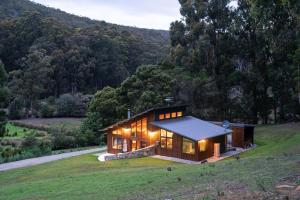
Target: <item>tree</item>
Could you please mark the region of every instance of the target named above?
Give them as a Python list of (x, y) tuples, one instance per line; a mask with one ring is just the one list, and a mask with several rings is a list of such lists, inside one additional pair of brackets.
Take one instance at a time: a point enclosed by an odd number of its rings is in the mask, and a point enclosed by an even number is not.
[(0, 59), (0, 137), (3, 137), (4, 134), (6, 129), (6, 124), (7, 120), (6, 118), (6, 114), (3, 109), (4, 103), (6, 101), (7, 97), (7, 91), (4, 87), (7, 79), (7, 74), (4, 67), (4, 66)]

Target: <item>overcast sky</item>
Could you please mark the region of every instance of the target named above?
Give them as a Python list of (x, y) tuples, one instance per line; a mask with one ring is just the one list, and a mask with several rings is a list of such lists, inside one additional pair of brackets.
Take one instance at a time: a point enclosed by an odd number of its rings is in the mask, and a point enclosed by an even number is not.
[(178, 0), (31, 0), (51, 7), (58, 8), (66, 12), (82, 16), (88, 17), (92, 19), (103, 20), (107, 22), (124, 25), (134, 26), (138, 27), (145, 28), (161, 29), (168, 30), (171, 22), (177, 20), (181, 18), (179, 11), (180, 7)]

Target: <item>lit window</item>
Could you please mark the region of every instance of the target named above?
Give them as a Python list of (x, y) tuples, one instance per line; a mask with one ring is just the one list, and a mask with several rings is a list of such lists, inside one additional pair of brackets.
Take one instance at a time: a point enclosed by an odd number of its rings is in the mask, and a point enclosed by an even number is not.
[(194, 142), (191, 140), (184, 138), (183, 139), (182, 152), (188, 154), (195, 154), (195, 142)]
[(144, 138), (147, 138), (147, 118), (143, 118), (142, 121), (142, 136), (140, 137)]
[(167, 131), (162, 129), (161, 130), (161, 137), (167, 137)]
[(171, 115), (172, 118), (176, 118), (176, 112), (173, 112)]
[(166, 113), (165, 116), (166, 119), (169, 119), (170, 117), (170, 113)]
[(166, 149), (165, 148), (169, 150), (171, 150), (173, 145), (173, 133), (171, 132), (169, 132), (165, 130), (161, 129), (161, 148), (162, 148)]
[(159, 120), (161, 120), (165, 119), (165, 118), (164, 114), (160, 114), (159, 116)]
[(182, 117), (182, 112), (177, 112), (177, 117)]
[(141, 137), (142, 129), (142, 123), (140, 119), (138, 122), (137, 120), (137, 137)]
[(136, 137), (136, 123), (135, 122), (131, 124), (131, 135), (132, 137)]
[(199, 150), (200, 152), (204, 152), (207, 151), (207, 144), (206, 140), (201, 140), (198, 142)]
[(122, 143), (122, 139), (120, 138), (113, 138), (113, 142), (112, 140), (113, 144), (112, 145), (113, 149), (122, 149), (122, 145), (123, 147)]
[(137, 144), (136, 140), (132, 140), (132, 151), (136, 150), (137, 148)]

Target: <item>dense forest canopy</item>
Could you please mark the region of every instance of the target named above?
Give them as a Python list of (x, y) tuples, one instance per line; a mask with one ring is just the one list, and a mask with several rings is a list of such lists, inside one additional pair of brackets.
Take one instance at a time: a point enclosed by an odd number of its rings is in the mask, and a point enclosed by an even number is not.
[(9, 75), (8, 85), (11, 92), (10, 102), (16, 102), (17, 101), (25, 107), (26, 112), (31, 112), (39, 109), (40, 99), (44, 100), (52, 97), (57, 98), (62, 95), (68, 93), (75, 94), (79, 93), (88, 94), (92, 94), (106, 86), (117, 86), (130, 75), (135, 72), (136, 68), (140, 65), (145, 64), (157, 64), (168, 54), (168, 31), (141, 29), (132, 27), (122, 26), (107, 23), (103, 21), (96, 21), (68, 14), (59, 10), (47, 7), (25, 0), (2, 0), (0, 3), (0, 59), (3, 63), (6, 70)]
[[(170, 53), (159, 66), (143, 66), (137, 69), (136, 73), (127, 79), (118, 88), (107, 88), (97, 93), (90, 106), (88, 116), (94, 116), (88, 118), (88, 122), (97, 120), (97, 128), (91, 123), (86, 123), (87, 127), (96, 130), (126, 116), (126, 109), (131, 108), (135, 113), (151, 107), (164, 104), (163, 98), (172, 95), (178, 104), (182, 103), (190, 105), (190, 113), (204, 119), (213, 120), (223, 120), (240, 121), (252, 123), (276, 123), (300, 119), (300, 56), (299, 52), (300, 46), (300, 20), (299, 16), (300, 2), (295, 0), (268, 0), (264, 1), (248, 0), (238, 0), (236, 8), (231, 6), (232, 1), (228, 0), (179, 0), (181, 7), (182, 20), (173, 22), (170, 29)], [(115, 109), (106, 115), (105, 110), (113, 103)], [(110, 94), (109, 98), (104, 97)], [(103, 104), (103, 99), (107, 99)]]

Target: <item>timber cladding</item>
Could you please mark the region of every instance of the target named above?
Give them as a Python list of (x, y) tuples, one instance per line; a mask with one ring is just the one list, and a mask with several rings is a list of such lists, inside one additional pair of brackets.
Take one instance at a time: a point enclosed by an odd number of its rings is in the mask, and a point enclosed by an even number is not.
[(194, 141), (193, 140), (195, 147), (195, 153), (193, 154), (183, 153), (182, 147), (183, 143), (183, 139), (184, 137), (174, 133), (173, 136), (173, 142), (172, 149), (170, 149), (162, 148), (158, 145), (156, 149), (156, 154), (164, 156), (174, 157), (188, 160), (199, 161), (204, 160), (214, 155), (214, 144), (216, 143), (220, 143), (220, 153), (224, 153), (226, 150), (226, 137), (227, 136), (223, 135), (216, 137), (207, 139), (206, 142), (207, 147), (206, 151), (202, 152), (200, 152), (200, 147), (198, 142)]

